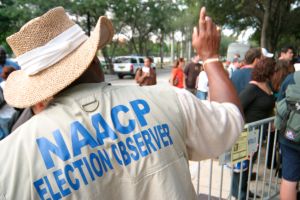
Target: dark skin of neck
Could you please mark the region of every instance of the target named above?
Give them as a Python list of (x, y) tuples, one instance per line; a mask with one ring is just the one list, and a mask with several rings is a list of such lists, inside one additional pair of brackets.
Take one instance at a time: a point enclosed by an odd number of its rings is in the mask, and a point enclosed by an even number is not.
[(104, 82), (104, 74), (101, 69), (100, 66), (100, 62), (98, 58), (96, 57), (95, 57), (90, 65), (86, 71), (76, 80), (67, 88), (83, 83), (97, 83)]

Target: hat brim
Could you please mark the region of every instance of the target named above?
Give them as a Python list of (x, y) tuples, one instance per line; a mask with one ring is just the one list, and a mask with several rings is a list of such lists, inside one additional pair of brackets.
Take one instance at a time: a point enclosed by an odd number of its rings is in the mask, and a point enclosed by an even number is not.
[(87, 69), (94, 58), (98, 50), (102, 48), (111, 41), (114, 33), (112, 24), (107, 18), (102, 16), (99, 19), (95, 28), (90, 37), (75, 50), (55, 64), (33, 76), (28, 76), (24, 71), (20, 70), (15, 71), (9, 75), (4, 88), (4, 98), (9, 105), (19, 108), (25, 108), (52, 97), (65, 88), (82, 75), (85, 70)]

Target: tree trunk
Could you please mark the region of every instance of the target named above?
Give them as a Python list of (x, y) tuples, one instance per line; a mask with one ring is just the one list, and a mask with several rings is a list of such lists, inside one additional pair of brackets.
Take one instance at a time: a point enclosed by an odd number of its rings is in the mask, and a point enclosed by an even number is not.
[(179, 52), (180, 54), (179, 50), (179, 46), (180, 42), (177, 41), (176, 44), (176, 59), (177, 59), (180, 57)]
[[(136, 46), (135, 39), (133, 38), (132, 37), (131, 42), (133, 49), (136, 53), (137, 55), (139, 51)], [(131, 55), (132, 53), (132, 48), (130, 53)]]
[(87, 11), (87, 32), (88, 36), (90, 36), (91, 28), (90, 15), (89, 11), (88, 13)]
[(183, 55), (183, 40), (181, 40), (180, 45), (180, 56), (182, 59)]
[(174, 37), (174, 32), (172, 32), (171, 35), (171, 62), (175, 61), (174, 60), (174, 45), (175, 47), (174, 42), (175, 44)]
[(103, 55), (103, 56), (107, 65), (109, 74), (113, 74), (114, 73), (112, 60), (110, 59), (107, 52), (107, 48), (105, 47), (101, 50)]
[(194, 55), (193, 54), (192, 40), (192, 36), (193, 30), (189, 28), (188, 29), (188, 33), (191, 33), (187, 35), (189, 35), (188, 44), (188, 59), (191, 60)]
[(192, 49), (191, 40), (189, 40), (188, 43), (188, 60), (191, 60), (192, 56)]
[(139, 48), (137, 54), (142, 55), (143, 55), (143, 42), (144, 42), (140, 37), (138, 40), (138, 43), (139, 41), (138, 46)]
[(269, 51), (273, 52), (276, 50), (278, 41), (282, 33), (282, 28), (285, 22), (285, 16), (286, 18), (288, 12), (290, 12), (291, 3), (289, 1), (283, 0), (266, 0), (262, 27), (261, 32), (261, 47), (265, 48)]
[(163, 60), (164, 54), (163, 56), (164, 51), (163, 50), (164, 38), (164, 34), (165, 33), (161, 32), (160, 45), (160, 67), (163, 68)]
[(262, 48), (270, 49), (270, 38), (271, 40), (269, 33), (268, 35), (270, 23), (270, 15), (271, 9), (270, 11), (271, 5), (271, 1), (273, 0), (267, 0), (264, 13), (262, 28), (261, 33), (261, 44), (260, 44)]
[(117, 46), (119, 45), (117, 44), (119, 43), (116, 42), (112, 43), (113, 47), (112, 48), (111, 55), (108, 55), (106, 48), (105, 46), (102, 50), (101, 49), (104, 58), (107, 64), (109, 73), (112, 74), (114, 74), (113, 65), (112, 59), (115, 55), (115, 51)]

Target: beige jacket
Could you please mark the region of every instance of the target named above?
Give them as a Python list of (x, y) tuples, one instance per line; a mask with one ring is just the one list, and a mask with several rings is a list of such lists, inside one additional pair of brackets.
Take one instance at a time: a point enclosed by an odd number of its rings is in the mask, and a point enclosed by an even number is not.
[(0, 142), (0, 199), (20, 200), (25, 199), (77, 199), (86, 200), (90, 199), (129, 200), (138, 199), (152, 200), (168, 199), (176, 200), (197, 199), (190, 177), (188, 159), (198, 160), (218, 155), (230, 147), (238, 136), (243, 126), (243, 120), (237, 108), (231, 104), (211, 103), (207, 101), (200, 101), (188, 92), (170, 87), (151, 86), (143, 88), (136, 86), (110, 86), (105, 83), (99, 84), (83, 84), (70, 89), (58, 97), (46, 110), (32, 118), (5, 139)]

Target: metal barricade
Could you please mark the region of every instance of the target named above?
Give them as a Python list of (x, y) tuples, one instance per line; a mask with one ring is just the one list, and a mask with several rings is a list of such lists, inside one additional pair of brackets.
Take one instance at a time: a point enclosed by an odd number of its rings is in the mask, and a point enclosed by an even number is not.
[[(203, 161), (197, 163), (197, 174), (195, 188), (200, 199), (226, 199), (239, 199), (243, 200), (254, 199), (273, 199), (279, 195), (279, 180), (277, 171), (279, 163), (278, 160), (277, 130), (273, 126), (273, 124), (275, 117), (271, 117), (266, 119), (246, 124), (245, 127), (248, 133), (256, 134), (257, 138), (255, 142), (257, 146), (257, 152), (249, 155), (248, 164), (243, 170), (243, 163), (240, 161), (240, 169), (235, 168), (236, 164), (231, 164), (229, 167), (222, 164), (218, 164), (218, 161), (214, 159)], [(242, 178), (246, 180), (242, 185)]]

